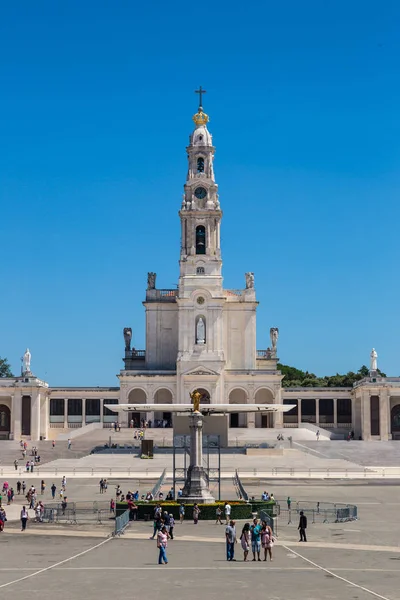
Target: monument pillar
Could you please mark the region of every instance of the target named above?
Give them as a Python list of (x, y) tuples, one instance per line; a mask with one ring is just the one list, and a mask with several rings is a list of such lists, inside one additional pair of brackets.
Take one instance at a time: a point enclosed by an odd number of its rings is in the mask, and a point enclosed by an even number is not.
[(316, 422), (317, 427), (319, 424), (319, 417), (320, 419), (319, 410), (319, 398), (316, 398), (315, 400), (315, 404)]
[(83, 428), (86, 424), (86, 398), (82, 398), (82, 420), (81, 425)]
[(40, 403), (41, 395), (39, 391), (35, 391), (37, 392), (31, 396), (31, 441), (39, 441), (40, 437)]
[(301, 402), (301, 398), (299, 398), (298, 400), (297, 398), (298, 406), (298, 427), (300, 427), (302, 420)]
[(208, 476), (202, 464), (202, 438), (203, 418), (202, 414), (197, 411), (189, 415), (190, 443), (190, 462), (185, 483), (183, 490), (182, 497), (184, 501), (196, 503), (213, 503), (215, 500), (209, 490)]

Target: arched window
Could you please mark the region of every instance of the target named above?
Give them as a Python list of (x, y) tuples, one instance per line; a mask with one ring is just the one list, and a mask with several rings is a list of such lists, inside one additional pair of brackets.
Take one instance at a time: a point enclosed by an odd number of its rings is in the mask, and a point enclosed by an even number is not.
[(196, 227), (196, 254), (205, 254), (206, 252), (206, 238), (205, 227), (202, 225)]
[(205, 268), (201, 266), (198, 266), (196, 270), (196, 274), (205, 274)]
[(204, 159), (203, 157), (199, 157), (197, 160), (197, 172), (199, 173), (203, 173), (204, 171)]

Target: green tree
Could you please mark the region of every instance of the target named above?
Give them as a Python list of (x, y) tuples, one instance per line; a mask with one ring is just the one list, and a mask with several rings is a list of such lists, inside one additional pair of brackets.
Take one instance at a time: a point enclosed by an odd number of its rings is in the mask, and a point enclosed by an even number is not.
[[(351, 371), (345, 374), (336, 373), (336, 375), (322, 377), (318, 377), (313, 373), (306, 371), (302, 371), (294, 367), (278, 363), (277, 367), (281, 371), (284, 376), (282, 383), (282, 387), (351, 387), (358, 381), (369, 376), (369, 369), (364, 364), (356, 373)], [(381, 377), (386, 377), (386, 375), (378, 369), (377, 372)]]
[(13, 377), (12, 371), (7, 359), (5, 358), (1, 358), (0, 356), (0, 378), (9, 377)]

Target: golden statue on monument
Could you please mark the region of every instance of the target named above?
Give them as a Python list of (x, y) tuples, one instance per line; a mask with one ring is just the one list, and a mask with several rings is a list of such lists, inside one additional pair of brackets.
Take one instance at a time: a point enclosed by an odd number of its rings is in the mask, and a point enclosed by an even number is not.
[(195, 413), (200, 413), (200, 401), (202, 396), (200, 392), (196, 389), (190, 395), (190, 397), (193, 403), (193, 409)]

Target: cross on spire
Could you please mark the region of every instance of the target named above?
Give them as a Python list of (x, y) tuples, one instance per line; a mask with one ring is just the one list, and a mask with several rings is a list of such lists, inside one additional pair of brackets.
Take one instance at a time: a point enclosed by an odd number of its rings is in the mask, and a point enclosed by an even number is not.
[(199, 94), (199, 109), (202, 108), (202, 95), (208, 92), (205, 91), (207, 90), (202, 89), (202, 86), (200, 86), (198, 90), (195, 90), (195, 93)]

